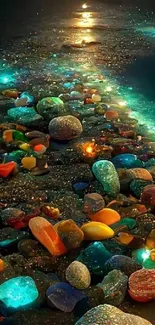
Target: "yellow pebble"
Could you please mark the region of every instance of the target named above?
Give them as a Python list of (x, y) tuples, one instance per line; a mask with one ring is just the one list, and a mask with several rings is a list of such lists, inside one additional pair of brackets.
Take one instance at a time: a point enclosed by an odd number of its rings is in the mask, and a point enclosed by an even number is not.
[(24, 157), (21, 161), (22, 164), (24, 168), (29, 170), (33, 169), (36, 165), (36, 158), (32, 156), (33, 157)]
[(100, 222), (91, 222), (84, 224), (81, 228), (81, 229), (84, 233), (84, 239), (87, 240), (104, 240), (102, 239), (110, 238), (114, 236), (114, 232), (111, 228), (104, 224)]
[(23, 144), (19, 145), (19, 148), (25, 151), (29, 151), (30, 147), (31, 146), (27, 143), (21, 143)]

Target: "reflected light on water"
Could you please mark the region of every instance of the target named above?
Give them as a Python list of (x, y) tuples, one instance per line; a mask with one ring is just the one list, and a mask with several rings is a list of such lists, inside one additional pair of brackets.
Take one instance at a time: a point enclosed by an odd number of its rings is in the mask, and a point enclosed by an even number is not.
[(84, 19), (88, 19), (92, 17), (90, 16), (92, 16), (90, 12), (84, 12), (83, 14), (82, 12), (82, 16)]
[(87, 9), (88, 7), (88, 5), (86, 3), (82, 5), (82, 7), (83, 9)]

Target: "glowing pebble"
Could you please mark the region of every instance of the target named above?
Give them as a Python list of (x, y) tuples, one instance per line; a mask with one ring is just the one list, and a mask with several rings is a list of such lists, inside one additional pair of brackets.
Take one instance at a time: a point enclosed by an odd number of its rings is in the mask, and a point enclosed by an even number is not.
[(0, 285), (0, 300), (4, 303), (7, 308), (12, 308), (19, 309), (23, 308), (23, 309), (27, 306), (33, 303), (38, 297), (38, 291), (36, 287), (35, 283), (31, 277), (27, 276), (22, 276), (14, 278), (13, 278), (6, 281), (4, 283)]

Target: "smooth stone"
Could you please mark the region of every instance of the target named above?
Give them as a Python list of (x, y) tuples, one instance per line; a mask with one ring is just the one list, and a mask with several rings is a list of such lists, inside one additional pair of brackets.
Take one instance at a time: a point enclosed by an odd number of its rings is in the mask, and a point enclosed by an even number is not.
[(3, 163), (5, 164), (0, 164), (0, 177), (4, 177), (4, 178), (8, 177), (8, 176), (16, 171), (17, 171), (17, 166), (16, 162), (12, 161), (13, 162)]
[(110, 305), (104, 304), (105, 305), (100, 305), (91, 309), (79, 320), (74, 324), (77, 325), (126, 325), (130, 325), (134, 324), (135, 325), (152, 325), (150, 322), (138, 316), (136, 316), (132, 314), (128, 314), (115, 307)]
[(37, 138), (43, 138), (47, 136), (47, 135), (40, 131), (36, 130), (32, 131), (30, 131), (26, 133), (25, 134), (26, 137), (30, 140)]
[(114, 230), (116, 230), (122, 227), (122, 226), (126, 226), (129, 230), (133, 229), (136, 225), (136, 220), (131, 218), (124, 218), (119, 221), (111, 225), (111, 228)]
[(85, 224), (81, 227), (82, 232), (83, 230), (84, 235), (84, 239), (87, 240), (101, 240), (113, 237), (114, 235), (114, 231), (109, 227), (107, 225), (100, 222), (99, 222), (92, 221)]
[(134, 179), (130, 184), (130, 189), (132, 193), (135, 197), (139, 199), (140, 198), (143, 191), (146, 186), (152, 184), (152, 181), (140, 179)]
[(110, 161), (104, 160), (100, 160), (96, 162), (95, 162), (92, 167), (92, 170), (95, 176), (102, 185), (104, 187), (104, 191), (109, 195), (111, 196), (115, 196), (119, 193), (120, 189), (119, 177), (114, 166)]
[(21, 161), (22, 164), (25, 169), (29, 170), (33, 169), (36, 165), (36, 158), (34, 157), (24, 157)]
[(7, 154), (7, 153), (3, 155), (3, 157), (6, 163), (7, 162), (11, 162), (13, 161), (17, 163), (18, 164), (20, 163), (22, 158), (25, 156), (25, 152), (22, 150), (16, 150), (18, 151), (13, 151)]
[(57, 140), (71, 140), (80, 136), (83, 130), (83, 128), (81, 123), (76, 117), (69, 115), (65, 116), (62, 116), (52, 119), (49, 124), (49, 132), (52, 138), (53, 138)]
[(146, 269), (154, 269), (155, 271), (155, 261), (152, 260), (150, 256), (149, 258), (146, 258), (148, 259), (144, 260), (143, 264), (143, 268)]
[(89, 213), (87, 214), (92, 214), (97, 212), (101, 210), (105, 207), (105, 202), (103, 198), (100, 194), (96, 193), (89, 193), (84, 196), (84, 212)]
[(20, 119), (20, 118), (24, 118), (28, 116), (28, 117), (32, 117), (36, 115), (36, 112), (34, 108), (22, 107), (16, 107), (18, 108), (13, 108), (8, 110), (7, 113), (8, 117), (9, 117), (14, 121), (16, 121)]
[(29, 221), (29, 227), (31, 231), (33, 234), (37, 239), (52, 255), (56, 256), (65, 254), (67, 251), (67, 250), (63, 243), (58, 234), (55, 230), (53, 226), (45, 219), (41, 217), (35, 217)]
[(80, 246), (80, 245), (84, 239), (84, 235), (83, 231), (79, 228), (73, 220), (69, 219), (68, 220), (60, 221), (59, 223), (55, 224), (54, 229), (56, 230), (65, 246), (68, 250), (76, 249), (76, 248)]
[(25, 98), (17, 98), (15, 102), (15, 106), (18, 107), (23, 107), (28, 106), (28, 100), (25, 96)]
[[(155, 247), (155, 229), (152, 229), (148, 236), (147, 235), (146, 242), (146, 247), (149, 249), (154, 249)], [(155, 224), (155, 216), (153, 216), (154, 218), (154, 226)]]
[(35, 100), (34, 96), (32, 96), (29, 92), (25, 91), (26, 92), (22, 92), (20, 96), (21, 99), (26, 99), (27, 100), (27, 104), (30, 105), (32, 105), (33, 104)]
[(116, 168), (133, 168), (135, 165), (136, 159), (137, 161), (137, 157), (136, 155), (127, 153), (128, 154), (120, 154), (114, 157), (112, 160), (113, 163)]
[(145, 302), (153, 300), (155, 300), (155, 270), (144, 269), (140, 269), (142, 270), (137, 271), (130, 275), (129, 282), (129, 293), (132, 299), (133, 299), (140, 302)]
[(120, 221), (120, 217), (121, 218), (118, 212), (112, 209), (108, 208), (105, 208), (103, 209), (98, 212), (94, 214), (89, 216), (89, 218), (93, 221), (95, 221), (103, 223), (109, 226), (113, 225), (114, 224), (119, 221)]
[(133, 168), (128, 170), (129, 176), (130, 174), (133, 179), (138, 179), (146, 181), (153, 181), (153, 179), (151, 173), (147, 170), (143, 168)]
[(18, 141), (27, 142), (28, 140), (24, 133), (17, 130), (14, 130), (13, 133), (13, 139), (14, 141)]
[(90, 273), (87, 267), (82, 263), (78, 261), (73, 261), (68, 267), (66, 270), (66, 279), (69, 283), (72, 286), (76, 288), (82, 290), (80, 289), (85, 289), (89, 287), (91, 282), (91, 278)]
[(112, 255), (105, 247), (104, 244), (98, 241), (95, 242), (91, 244), (81, 252), (77, 259), (77, 260), (86, 265), (90, 272), (97, 275), (101, 275), (104, 274), (104, 265), (107, 260), (109, 260)]
[(99, 286), (104, 291), (105, 303), (110, 304), (115, 306), (119, 306), (123, 301), (125, 297), (127, 289), (128, 277), (118, 270), (112, 270), (112, 271), (108, 273), (108, 275), (104, 277), (103, 281), (96, 286)]
[(155, 185), (153, 184), (154, 185), (149, 185), (145, 187), (144, 187), (141, 198), (142, 203), (147, 204), (154, 206), (155, 206)]
[(24, 309), (33, 305), (38, 297), (38, 291), (36, 287), (35, 283), (31, 277), (27, 276), (22, 276), (11, 279), (7, 280), (7, 281), (0, 285), (0, 299), (5, 305), (7, 309), (12, 308), (16, 310), (23, 309)]
[(55, 307), (58, 309), (59, 309), (64, 312), (71, 312), (74, 308), (77, 303), (78, 302), (87, 297), (81, 292), (73, 288), (68, 284), (63, 282), (60, 282), (50, 287), (46, 292), (47, 302), (50, 307)]
[(40, 100), (37, 105), (37, 109), (38, 113), (42, 116), (49, 122), (50, 122), (50, 120), (54, 118), (62, 115), (66, 115), (67, 113), (67, 109), (63, 102), (60, 98), (56, 97), (47, 97)]
[(134, 272), (141, 268), (141, 266), (139, 265), (131, 258), (127, 256), (121, 255), (114, 255), (116, 256), (112, 256), (105, 264), (104, 267), (105, 275), (114, 269), (120, 270), (122, 272), (126, 275), (128, 276), (132, 274)]

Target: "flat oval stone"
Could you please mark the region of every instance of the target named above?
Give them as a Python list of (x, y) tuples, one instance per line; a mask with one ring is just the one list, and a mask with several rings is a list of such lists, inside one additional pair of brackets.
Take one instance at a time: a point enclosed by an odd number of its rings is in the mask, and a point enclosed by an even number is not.
[(115, 196), (119, 193), (120, 189), (120, 184), (118, 175), (114, 166), (110, 161), (106, 160), (100, 160), (96, 162), (95, 162), (92, 167), (92, 170), (95, 176), (102, 185), (106, 193), (111, 196)]
[(147, 170), (143, 168), (133, 168), (128, 170), (129, 176), (130, 174), (132, 178), (135, 179), (139, 179), (147, 181), (153, 181), (153, 179), (151, 173)]
[(108, 208), (105, 208), (101, 210), (94, 214), (89, 216), (92, 221), (95, 221), (103, 223), (109, 226), (114, 224), (119, 221), (120, 221), (120, 216), (118, 212), (112, 209)]
[(115, 307), (110, 305), (104, 304), (105, 305), (100, 305), (91, 309), (79, 320), (74, 324), (77, 325), (126, 325), (130, 325), (134, 324), (135, 325), (153, 325), (150, 322), (138, 316), (136, 316), (132, 314), (128, 314), (123, 312), (119, 309)]
[(18, 108), (13, 108), (8, 110), (7, 113), (8, 117), (9, 117), (14, 121), (16, 121), (22, 117), (30, 116), (31, 117), (35, 116), (36, 112), (34, 108), (22, 107), (16, 107)]
[(132, 298), (133, 299), (137, 301), (144, 302), (155, 300), (155, 270), (150, 270), (142, 269), (137, 271), (132, 274), (131, 275), (129, 279), (129, 293)]
[(112, 160), (113, 163), (116, 168), (133, 168), (135, 165), (136, 159), (137, 161), (137, 157), (136, 155), (127, 153), (128, 154), (120, 154), (114, 157)]
[(78, 302), (86, 297), (83, 293), (73, 288), (68, 284), (63, 282), (60, 282), (50, 287), (46, 292), (47, 302), (50, 307), (55, 307), (58, 309), (59, 309), (64, 312), (71, 312), (74, 308), (77, 303)]
[(36, 287), (35, 283), (31, 277), (27, 276), (21, 276), (19, 277), (13, 278), (6, 281), (2, 284), (0, 286), (0, 300), (5, 304), (6, 308), (11, 309), (19, 310), (24, 309), (31, 306), (35, 302), (38, 297), (38, 291)]
[(108, 238), (110, 238), (114, 236), (114, 231), (109, 227), (107, 225), (100, 222), (97, 222), (93, 221), (88, 223), (87, 223), (82, 226), (81, 229), (83, 231), (84, 235), (84, 239), (87, 240), (102, 240)]
[(81, 252), (77, 259), (79, 261), (86, 265), (91, 273), (99, 275), (101, 275), (105, 272), (103, 272), (104, 268), (104, 265), (107, 260), (109, 260), (112, 255), (111, 252), (110, 252), (107, 250), (102, 242), (101, 242), (98, 241), (91, 244)]
[(106, 262), (104, 266), (105, 274), (106, 274), (113, 270), (114, 269), (120, 270), (122, 272), (126, 275), (128, 276), (132, 274), (134, 272), (141, 268), (141, 266), (139, 265), (131, 258), (127, 256), (121, 255), (117, 255), (113, 256)]
[(81, 122), (75, 117), (70, 115), (66, 115), (68, 116), (62, 116), (52, 119), (49, 124), (49, 132), (52, 138), (56, 139), (57, 140), (71, 140), (77, 137), (81, 134), (83, 130)]
[(108, 273), (108, 275), (104, 277), (103, 281), (96, 286), (99, 286), (104, 291), (104, 295), (105, 303), (111, 304), (115, 306), (119, 306), (123, 301), (124, 300), (127, 289), (128, 277), (118, 270), (112, 270), (112, 271)]
[(66, 280), (74, 287), (78, 289), (85, 289), (89, 287), (91, 282), (91, 278), (90, 273), (87, 267), (82, 263), (78, 261), (75, 261), (71, 263), (66, 270)]

